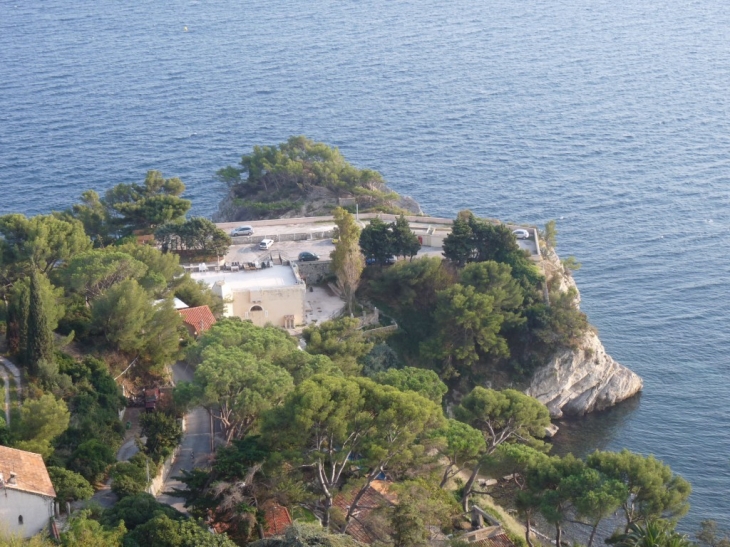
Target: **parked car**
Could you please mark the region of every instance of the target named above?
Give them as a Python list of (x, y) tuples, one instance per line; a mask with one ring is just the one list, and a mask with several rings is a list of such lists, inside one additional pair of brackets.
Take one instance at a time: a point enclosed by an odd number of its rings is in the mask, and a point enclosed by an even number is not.
[(249, 236), (254, 234), (254, 231), (252, 227), (248, 225), (244, 225), (233, 229), (230, 233), (231, 236)]
[(518, 240), (519, 239), (528, 239), (530, 238), (530, 234), (528, 230), (524, 229), (517, 229), (512, 231), (512, 232)]
[(306, 251), (304, 252), (299, 253), (298, 258), (299, 261), (315, 261), (319, 260), (320, 256), (311, 252)]
[[(396, 263), (397, 259), (396, 255), (392, 255), (390, 256), (385, 258), (383, 264), (387, 265), (391, 265)], [(379, 263), (378, 259), (374, 257), (366, 257), (366, 265), (374, 265)]]
[(270, 239), (263, 239), (259, 244), (259, 246), (258, 246), (260, 250), (269, 250), (274, 243), (274, 240)]

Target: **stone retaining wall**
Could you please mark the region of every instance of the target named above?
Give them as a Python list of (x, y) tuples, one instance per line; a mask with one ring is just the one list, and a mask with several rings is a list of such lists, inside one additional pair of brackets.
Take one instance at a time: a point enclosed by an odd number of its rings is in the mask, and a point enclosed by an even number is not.
[(331, 274), (331, 260), (318, 260), (320, 261), (304, 262), (298, 262), (299, 275), (305, 280), (307, 285), (312, 285), (320, 283), (328, 276)]

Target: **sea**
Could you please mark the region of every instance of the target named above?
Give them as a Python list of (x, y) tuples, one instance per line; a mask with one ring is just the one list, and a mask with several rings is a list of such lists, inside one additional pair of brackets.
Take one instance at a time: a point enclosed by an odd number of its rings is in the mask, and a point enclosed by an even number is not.
[(582, 306), (610, 354), (644, 378), (643, 394), (606, 412), (562, 423), (555, 450), (584, 455), (596, 449), (628, 449), (660, 458), (692, 483), (691, 509), (680, 529), (692, 534), (704, 518), (730, 529), (730, 297), (730, 9), (722, 0), (314, 0), (167, 0), (97, 0), (92, 2), (0, 0), (0, 214), (18, 212), (30, 215), (68, 208), (88, 188), (100, 192), (120, 182), (142, 182), (149, 168), (183, 179), (195, 214), (211, 216), (225, 193), (214, 172), (237, 161), (255, 145), (279, 143), (299, 133), (338, 147), (354, 165), (379, 170), (393, 189), (417, 200), (428, 214), (451, 217), (466, 207), (480, 215), (539, 226), (557, 220), (559, 254), (575, 256), (583, 267), (574, 274), (582, 295)]

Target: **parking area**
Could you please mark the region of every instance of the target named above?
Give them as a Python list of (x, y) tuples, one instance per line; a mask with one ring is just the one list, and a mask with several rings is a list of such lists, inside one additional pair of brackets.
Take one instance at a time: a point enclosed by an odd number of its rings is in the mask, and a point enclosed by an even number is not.
[[(237, 262), (241, 263), (256, 262), (263, 262), (269, 260), (278, 261), (281, 257), (281, 261), (297, 261), (300, 252), (310, 252), (318, 255), (321, 261), (330, 260), (330, 254), (335, 248), (330, 239), (324, 240), (284, 241), (276, 241), (269, 250), (260, 250), (257, 244), (235, 245), (231, 246), (225, 258), (225, 263), (230, 264)], [(423, 246), (417, 256), (442, 256), (442, 248)]]
[(294, 261), (298, 260), (299, 253), (306, 251), (319, 255), (320, 260), (329, 260), (330, 253), (335, 249), (330, 239), (323, 239), (321, 240), (283, 241), (275, 241), (270, 250), (260, 250), (257, 243), (231, 246), (225, 258), (225, 262), (229, 264), (236, 262), (262, 262), (266, 260), (271, 260)]

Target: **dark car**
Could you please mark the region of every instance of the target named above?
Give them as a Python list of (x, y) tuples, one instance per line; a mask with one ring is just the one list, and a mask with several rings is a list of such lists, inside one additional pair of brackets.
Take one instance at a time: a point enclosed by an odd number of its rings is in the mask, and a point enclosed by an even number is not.
[(309, 252), (303, 252), (299, 254), (298, 259), (300, 261), (316, 261), (320, 259), (319, 255)]
[[(396, 255), (392, 255), (385, 258), (383, 264), (386, 265), (391, 265), (396, 263), (397, 259)], [(375, 265), (379, 263), (378, 259), (374, 257), (366, 257), (366, 265), (370, 266), (371, 265)]]

